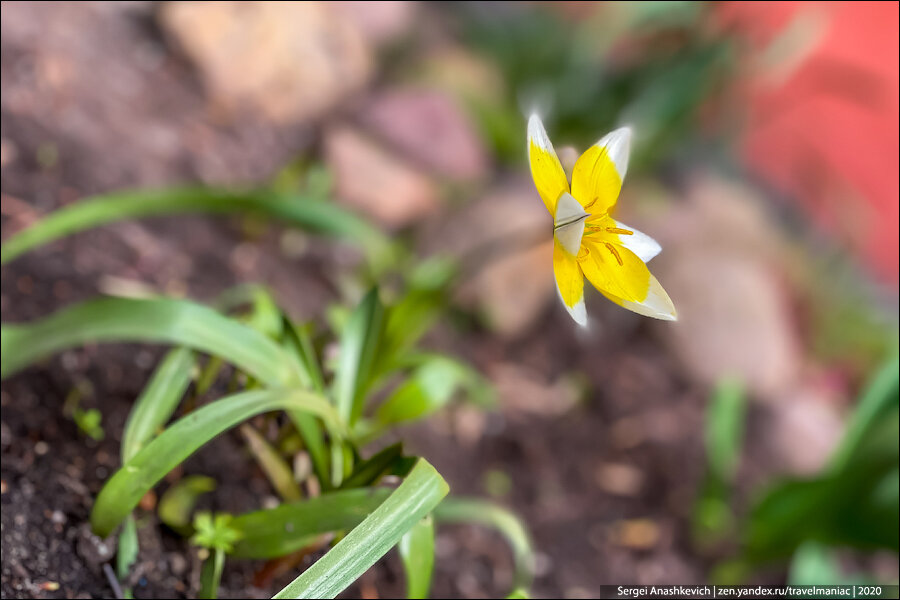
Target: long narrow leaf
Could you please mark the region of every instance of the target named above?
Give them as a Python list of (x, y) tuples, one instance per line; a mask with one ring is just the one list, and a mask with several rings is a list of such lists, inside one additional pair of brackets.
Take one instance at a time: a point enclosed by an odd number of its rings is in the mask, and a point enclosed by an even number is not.
[(309, 544), (310, 540), (321, 534), (352, 529), (381, 504), (390, 494), (391, 490), (384, 488), (359, 488), (351, 490), (338, 491), (300, 502), (283, 504), (273, 508), (246, 513), (236, 517), (230, 525), (242, 532), (242, 537), (235, 545), (232, 555), (243, 558), (265, 559), (283, 556), (299, 550)]
[(169, 419), (176, 409), (190, 383), (194, 362), (193, 352), (186, 348), (177, 348), (170, 351), (157, 368), (150, 381), (144, 389), (129, 414), (122, 437), (121, 457), (123, 462), (130, 460), (142, 446), (146, 444)]
[(240, 430), (248, 444), (250, 450), (283, 501), (292, 502), (300, 500), (303, 495), (299, 485), (294, 479), (291, 468), (266, 439), (249, 424), (241, 425)]
[(744, 417), (746, 410), (746, 402), (743, 386), (739, 381), (726, 378), (719, 382), (707, 409), (705, 429), (705, 442), (709, 467), (716, 480), (723, 483), (731, 482), (739, 462), (744, 435)]
[(398, 545), (399, 552), (403, 563), (407, 586), (407, 599), (423, 599), (428, 597), (434, 564), (435, 539), (434, 522), (432, 516), (428, 515), (418, 523), (402, 537)]
[(120, 580), (126, 578), (139, 553), (139, 546), (136, 522), (133, 515), (129, 514), (126, 520), (118, 540), (116, 561), (117, 567), (117, 574)]
[(900, 386), (900, 358), (895, 356), (882, 365), (868, 383), (858, 402), (839, 446), (831, 458), (830, 467), (832, 471), (837, 471), (844, 467), (875, 424), (900, 402), (900, 394), (898, 390)]
[(390, 470), (398, 461), (402, 460), (402, 454), (403, 448), (402, 443), (397, 443), (383, 449), (368, 459), (356, 465), (353, 471), (342, 484), (343, 488), (347, 489), (372, 485), (384, 474)]
[(220, 549), (214, 549), (204, 562), (202, 567), (200, 576), (201, 586), (198, 597), (202, 599), (216, 599), (225, 561), (225, 552)]
[(283, 315), (284, 342), (292, 351), (293, 355), (299, 363), (298, 369), (301, 373), (301, 380), (304, 385), (320, 392), (325, 392), (323, 377), (308, 326), (298, 326), (285, 315)]
[(92, 510), (91, 521), (94, 531), (103, 537), (109, 535), (138, 503), (143, 495), (161, 480), (163, 476), (211, 439), (241, 422), (258, 414), (276, 410), (299, 411), (315, 414), (337, 427), (337, 416), (331, 404), (323, 398), (304, 391), (287, 389), (245, 392), (224, 398), (205, 406), (177, 421), (150, 442), (110, 478), (99, 494)]
[(376, 353), (382, 334), (384, 315), (384, 308), (378, 296), (378, 289), (373, 287), (353, 312), (341, 338), (340, 355), (335, 382), (335, 395), (339, 413), (345, 422), (352, 425), (362, 412), (365, 395)]
[[(284, 336), (282, 342), (295, 362), (301, 383), (319, 392), (325, 392), (324, 380), (308, 328), (296, 326), (286, 315), (282, 315)], [(297, 414), (292, 416), (312, 462), (316, 475), (323, 488), (328, 489), (332, 488), (328, 451), (320, 424), (315, 418), (309, 415)]]
[(533, 579), (534, 567), (534, 553), (528, 532), (516, 516), (504, 508), (483, 500), (463, 498), (448, 498), (435, 509), (434, 516), (437, 523), (473, 523), (495, 529), (504, 536), (512, 549), (516, 570), (513, 589), (528, 589)]
[(311, 200), (302, 196), (277, 193), (265, 190), (245, 191), (232, 191), (194, 187), (125, 191), (89, 198), (60, 210), (11, 237), (0, 247), (0, 264), (4, 264), (33, 248), (90, 228), (127, 219), (173, 214), (200, 213), (244, 213), (264, 215), (298, 227), (355, 240), (366, 245), (370, 250), (383, 248), (386, 243), (381, 235), (362, 220), (333, 203)]
[(165, 343), (188, 347), (220, 357), (269, 385), (275, 386), (291, 383), (296, 376), (293, 362), (276, 343), (257, 331), (202, 305), (185, 300), (106, 298), (78, 304), (31, 323), (2, 326), (0, 375), (4, 378), (54, 353), (89, 342), (136, 342)]
[(333, 598), (351, 584), (399, 541), (401, 537), (437, 506), (449, 490), (448, 485), (434, 468), (425, 459), (420, 459), (403, 483), (373, 512), (325, 555), (277, 594), (274, 598)]

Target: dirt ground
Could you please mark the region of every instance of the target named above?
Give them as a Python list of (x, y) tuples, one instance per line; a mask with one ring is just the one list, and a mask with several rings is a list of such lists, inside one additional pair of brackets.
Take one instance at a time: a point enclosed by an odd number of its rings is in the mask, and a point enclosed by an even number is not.
[[(586, 343), (576, 339), (564, 313), (553, 309), (516, 337), (501, 338), (477, 329), (461, 333), (443, 327), (428, 342), (467, 358), (493, 378), (513, 383), (513, 401), (486, 415), (460, 405), (428, 424), (401, 432), (411, 451), (425, 455), (448, 480), (455, 494), (485, 496), (490, 489), (529, 526), (539, 555), (534, 595), (550, 597), (591, 597), (601, 583), (692, 583), (704, 581), (711, 560), (692, 548), (689, 527), (690, 508), (703, 471), (702, 418), (707, 391), (688, 380), (636, 317)], [(207, 101), (191, 66), (167, 45), (139, 2), (118, 9), (106, 5), (8, 6), (4, 3), (2, 33), (2, 173), (4, 238), (40, 216), (88, 194), (123, 187), (192, 181), (219, 183), (265, 180), (295, 154), (316, 145), (316, 127), (281, 127), (262, 119), (223, 119)], [(113, 597), (102, 567), (112, 553), (87, 535), (88, 509), (102, 484), (118, 465), (118, 441), (130, 406), (162, 352), (160, 348), (114, 345), (73, 350), (4, 381), (2, 395), (2, 597)], [(335, 293), (324, 273), (347, 249), (325, 240), (298, 260), (279, 253), (276, 234), (248, 238), (236, 220), (188, 217), (120, 224), (80, 234), (31, 253), (2, 268), (2, 321), (30, 320), (108, 289), (111, 277), (138, 280), (168, 292), (206, 301), (235, 283), (254, 280), (271, 286), (292, 315), (314, 316)], [(501, 538), (473, 527), (455, 526), (440, 530), (433, 597), (479, 597), (506, 593), (512, 575), (511, 557)], [(199, 564), (187, 542), (157, 524), (153, 511), (140, 511), (141, 554), (132, 583), (136, 597), (191, 597), (198, 590)], [(215, 476), (220, 486), (208, 499), (213, 509), (249, 510), (273, 494), (262, 474), (245, 454), (237, 432), (216, 439), (183, 465), (182, 472)], [(231, 561), (226, 568), (220, 597), (269, 597), (292, 575), (266, 580), (260, 563)], [(348, 596), (387, 597), (403, 591), (398, 559), (393, 555), (364, 576)], [(81, 389), (83, 406), (101, 408), (106, 437), (101, 443), (86, 439), (63, 411), (72, 389)], [(580, 371), (587, 379), (572, 383), (585, 392), (577, 403), (542, 406), (530, 397)], [(589, 309), (603, 318), (603, 299)]]

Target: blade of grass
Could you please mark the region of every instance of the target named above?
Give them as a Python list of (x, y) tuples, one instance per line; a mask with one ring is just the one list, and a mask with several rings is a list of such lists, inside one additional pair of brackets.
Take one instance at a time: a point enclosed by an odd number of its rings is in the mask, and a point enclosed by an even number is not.
[[(323, 377), (308, 328), (296, 326), (286, 315), (282, 315), (284, 336), (283, 342), (292, 358), (296, 360), (298, 374), (302, 384), (324, 394), (325, 389)], [(326, 490), (332, 488), (328, 451), (320, 424), (313, 416), (297, 414), (293, 419), (311, 459), (315, 472), (321, 486)]]
[(122, 220), (173, 214), (208, 213), (216, 214), (245, 213), (267, 216), (301, 228), (341, 237), (361, 243), (371, 252), (382, 254), (387, 243), (382, 235), (364, 221), (333, 203), (312, 200), (300, 195), (278, 193), (265, 190), (235, 191), (195, 187), (124, 191), (89, 198), (59, 210), (9, 238), (0, 248), (0, 264), (5, 264), (33, 248), (90, 228)]
[(472, 498), (446, 498), (434, 511), (434, 516), (437, 523), (473, 523), (495, 529), (506, 538), (513, 552), (515, 571), (513, 587), (517, 590), (527, 590), (533, 581), (534, 567), (534, 553), (529, 534), (519, 519), (511, 512), (490, 502)]
[(45, 318), (25, 324), (3, 325), (0, 343), (0, 375), (4, 378), (53, 353), (89, 342), (136, 342), (166, 343), (187, 347), (222, 358), (269, 385), (276, 386), (291, 383), (296, 377), (294, 365), (290, 358), (276, 343), (257, 331), (202, 305), (188, 301), (162, 298), (147, 299), (105, 298), (74, 305)]
[(246, 318), (246, 323), (255, 329), (273, 339), (279, 339), (282, 334), (283, 326), (281, 312), (272, 294), (266, 289), (260, 286), (255, 286), (252, 290), (252, 306), (248, 316)]
[(838, 448), (832, 456), (830, 463), (830, 469), (835, 472), (843, 468), (868, 434), (873, 425), (900, 402), (900, 394), (898, 390), (900, 386), (900, 358), (895, 356), (883, 364), (870, 379), (854, 410), (844, 435)]
[(293, 354), (300, 363), (299, 368), (302, 383), (306, 386), (320, 392), (325, 392), (324, 381), (308, 326), (298, 326), (285, 315), (282, 315), (285, 344), (292, 350)]
[(123, 463), (129, 461), (156, 433), (169, 419), (175, 411), (190, 383), (194, 364), (194, 355), (188, 348), (178, 348), (170, 351), (159, 365), (133, 407), (129, 414), (122, 437), (121, 455)]
[(136, 523), (133, 515), (129, 514), (125, 522), (121, 533), (118, 540), (116, 560), (116, 570), (119, 579), (125, 579), (138, 556), (139, 549)]
[(335, 395), (338, 411), (344, 422), (351, 426), (362, 413), (366, 390), (370, 381), (371, 371), (382, 335), (384, 315), (384, 308), (379, 298), (377, 288), (372, 288), (355, 309), (341, 336), (340, 355), (335, 378)]
[(243, 514), (236, 517), (230, 524), (244, 535), (235, 545), (231, 555), (242, 558), (266, 559), (284, 556), (307, 546), (311, 539), (323, 534), (351, 529), (355, 527), (390, 496), (391, 490), (386, 488), (358, 488), (351, 490), (342, 490), (299, 502), (282, 504), (277, 507)]
[(422, 363), (375, 411), (376, 422), (383, 427), (387, 427), (405, 422), (417, 420), (432, 414), (441, 408), (451, 399), (467, 373), (457, 368), (456, 361), (446, 360), (438, 355)]
[(286, 502), (297, 502), (303, 497), (299, 484), (294, 480), (292, 469), (279, 454), (257, 430), (248, 424), (244, 424), (240, 429), (252, 453), (279, 495)]
[(416, 524), (400, 540), (398, 548), (404, 567), (407, 585), (407, 599), (423, 599), (428, 597), (434, 564), (435, 537), (434, 526), (434, 520), (430, 514)]
[(742, 384), (736, 380), (725, 378), (720, 381), (713, 394), (707, 410), (705, 433), (705, 441), (709, 467), (713, 476), (723, 483), (731, 482), (740, 457), (744, 432), (744, 418), (746, 410), (746, 402)]
[(370, 458), (358, 464), (351, 475), (343, 482), (342, 487), (346, 489), (372, 485), (376, 482), (379, 477), (390, 470), (402, 455), (402, 443), (398, 442), (381, 450)]
[(333, 598), (351, 584), (399, 541), (401, 537), (437, 506), (449, 490), (448, 485), (434, 468), (425, 459), (420, 459), (403, 483), (373, 512), (319, 560), (277, 594), (273, 598)]
[(261, 413), (278, 410), (313, 413), (337, 427), (337, 416), (331, 404), (323, 398), (304, 391), (287, 389), (245, 392), (217, 400), (180, 419), (151, 441), (109, 479), (96, 499), (91, 515), (92, 529), (103, 538), (109, 535), (138, 503), (145, 493), (160, 481), (162, 477), (208, 441), (241, 422)]
[(200, 580), (201, 586), (198, 597), (202, 599), (216, 599), (225, 561), (225, 552), (220, 549), (214, 549), (203, 563)]

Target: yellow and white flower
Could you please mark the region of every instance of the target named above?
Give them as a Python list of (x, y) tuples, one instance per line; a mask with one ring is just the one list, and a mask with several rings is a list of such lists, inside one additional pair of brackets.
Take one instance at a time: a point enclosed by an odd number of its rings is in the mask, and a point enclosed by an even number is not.
[(603, 137), (577, 160), (572, 173), (571, 186), (539, 117), (532, 113), (528, 123), (528, 151), (531, 170), (537, 190), (554, 220), (554, 272), (561, 300), (575, 321), (586, 326), (587, 320), (584, 302), (583, 282), (584, 276), (607, 298), (625, 308), (642, 315), (665, 320), (676, 320), (676, 311), (668, 295), (645, 265), (661, 251), (660, 245), (650, 237), (612, 218), (609, 213), (615, 205), (627, 170), (631, 135), (630, 128), (620, 128)]

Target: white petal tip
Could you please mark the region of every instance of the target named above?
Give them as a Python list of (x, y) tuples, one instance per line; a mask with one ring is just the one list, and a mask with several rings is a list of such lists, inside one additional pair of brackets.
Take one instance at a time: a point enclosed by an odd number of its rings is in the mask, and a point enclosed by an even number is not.
[(583, 328), (587, 328), (587, 318), (584, 300), (582, 299), (573, 307), (569, 307), (564, 304), (564, 305), (568, 312), (576, 323)]
[(528, 139), (540, 148), (546, 150), (552, 149), (551, 144), (541, 120), (539, 116), (535, 111), (529, 116), (527, 130)]
[(621, 179), (625, 177), (627, 170), (630, 151), (630, 146), (632, 135), (632, 129), (626, 126), (617, 129), (609, 133), (599, 140), (596, 145), (607, 148), (608, 155), (615, 165)]
[(615, 221), (617, 227), (633, 232), (629, 235), (619, 235), (620, 243), (639, 257), (643, 262), (647, 263), (661, 252), (661, 246), (656, 240), (632, 227), (618, 221)]

